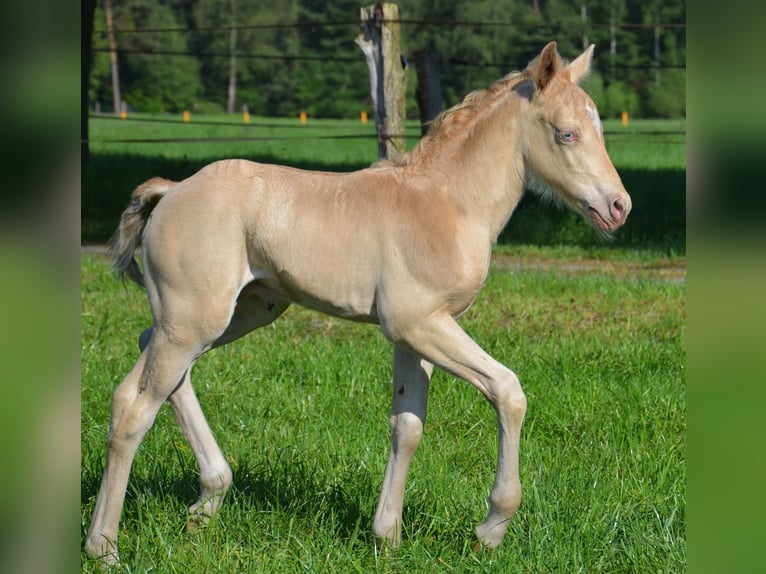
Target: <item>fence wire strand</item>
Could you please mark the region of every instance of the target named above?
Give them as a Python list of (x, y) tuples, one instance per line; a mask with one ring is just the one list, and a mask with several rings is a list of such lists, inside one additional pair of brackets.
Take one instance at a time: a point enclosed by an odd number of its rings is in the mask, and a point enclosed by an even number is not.
[[(348, 20), (253, 24), (233, 26), (145, 28), (113, 28), (116, 35), (164, 34), (168, 33), (201, 34), (223, 32), (257, 30), (315, 30), (324, 28), (348, 26), (360, 27), (360, 20)], [(307, 139), (325, 140), (340, 139), (377, 139), (378, 135), (373, 132), (369, 134), (342, 134), (330, 135), (304, 134), (297, 136), (191, 137), (167, 138), (136, 138), (92, 140), (82, 140), (88, 144), (125, 144), (208, 143), (242, 141), (256, 142)], [(250, 129), (262, 128), (311, 130), (316, 129), (348, 129), (348, 126), (321, 126), (257, 123), (242, 123), (211, 121), (199, 121), (184, 123), (176, 119), (150, 118), (124, 118), (98, 114), (90, 115), (88, 119), (131, 121), (204, 126), (211, 125), (244, 127)], [(114, 52), (123, 55), (175, 56), (205, 58), (231, 58), (231, 53), (205, 52), (190, 50), (172, 50), (141, 48), (121, 48), (115, 49), (92, 47), (93, 53), (105, 53)], [(460, 21), (401, 19), (389, 22), (407, 26), (436, 27), (508, 28), (518, 26), (518, 22), (500, 21)], [(236, 52), (238, 58), (265, 60), (364, 63), (357, 57), (280, 55)], [(671, 23), (587, 23), (587, 29), (601, 29), (613, 27), (620, 29), (686, 29), (686, 23)], [(652, 141), (658, 144), (685, 144), (685, 131), (637, 132), (630, 132), (631, 138), (665, 135), (670, 136), (684, 136), (682, 140), (673, 139)], [(452, 58), (444, 64), (467, 67), (506, 69), (508, 65), (489, 62), (481, 62)], [(625, 65), (620, 67), (635, 69), (686, 69), (686, 64), (653, 63), (643, 65)], [(383, 136), (389, 139), (406, 137), (421, 139), (420, 127), (413, 127), (411, 133)], [(538, 23), (524, 26), (543, 29), (554, 27), (553, 23)], [(630, 143), (635, 140), (612, 139), (607, 143), (614, 144)], [(93, 34), (106, 35), (109, 30), (92, 30)], [(608, 132), (604, 135), (627, 135), (626, 132)]]

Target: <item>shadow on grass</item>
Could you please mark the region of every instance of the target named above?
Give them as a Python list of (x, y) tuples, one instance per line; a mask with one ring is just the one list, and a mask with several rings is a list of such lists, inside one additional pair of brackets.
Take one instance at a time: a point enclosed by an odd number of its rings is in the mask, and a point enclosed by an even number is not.
[[(584, 247), (615, 247), (653, 250), (682, 255), (686, 253), (686, 173), (684, 169), (649, 170), (621, 169), (620, 174), (633, 200), (633, 209), (625, 226), (615, 234), (613, 241), (605, 241), (576, 215), (569, 211), (546, 205), (531, 194), (526, 194), (504, 231), (500, 235), (499, 242), (504, 244), (573, 245)], [(205, 160), (171, 159), (123, 154), (93, 154), (84, 169), (81, 208), (82, 221), (81, 238), (83, 242), (102, 242), (107, 240), (116, 229), (122, 210), (126, 207), (132, 190), (140, 183), (154, 176), (160, 176), (176, 180), (184, 179), (215, 159)], [(304, 162), (288, 163), (283, 158), (260, 156), (252, 159), (266, 163), (279, 163), (305, 169), (345, 172), (367, 167), (361, 164)]]
[(304, 457), (285, 451), (275, 459), (235, 469), (232, 496), (249, 500), (258, 509), (290, 515), (313, 521), (316, 525), (334, 530), (341, 537), (350, 536), (362, 524), (364, 528), (371, 523), (374, 506), (364, 502), (375, 496), (372, 477), (368, 473), (354, 472), (343, 472), (338, 476), (321, 467), (310, 456)]
[[(264, 511), (311, 521), (318, 526), (333, 530), (337, 536), (348, 537), (360, 529), (365, 530), (371, 527), (377, 487), (369, 473), (348, 470), (337, 477), (324, 471), (310, 456), (303, 457), (285, 450), (271, 460), (248, 463), (233, 469), (233, 482), (223, 506), (251, 507), (258, 511)], [(180, 505), (188, 507), (197, 501), (199, 494), (199, 473), (195, 470), (172, 471), (159, 468), (153, 470), (149, 478), (130, 476), (126, 493), (123, 519), (134, 520), (142, 512), (148, 512), (137, 508), (137, 498), (151, 498), (160, 506), (163, 499), (175, 499)], [(84, 472), (81, 478), (81, 504), (85, 505), (96, 497), (100, 483), (102, 469), (98, 468), (90, 472)], [(86, 532), (82, 531), (83, 543)]]
[(553, 246), (558, 245), (574, 245), (584, 247), (615, 247), (653, 250), (678, 255), (686, 254), (686, 171), (681, 169), (651, 170), (620, 169), (620, 175), (632, 199), (632, 210), (624, 227), (615, 233), (612, 240), (604, 240), (587, 224), (571, 211), (547, 204), (531, 194), (525, 195), (499, 239), (500, 243), (510, 244), (519, 243)]

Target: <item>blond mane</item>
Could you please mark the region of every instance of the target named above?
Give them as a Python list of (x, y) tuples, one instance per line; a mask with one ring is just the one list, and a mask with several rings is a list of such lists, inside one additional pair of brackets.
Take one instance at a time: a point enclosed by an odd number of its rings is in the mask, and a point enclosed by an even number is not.
[(489, 88), (477, 90), (470, 93), (459, 103), (444, 111), (431, 121), (429, 131), (411, 151), (391, 159), (377, 162), (372, 167), (399, 166), (408, 165), (426, 160), (431, 154), (434, 149), (438, 149), (444, 140), (465, 126), (485, 108), (495, 102), (510, 91), (513, 86), (530, 77), (528, 69), (522, 72), (515, 71), (496, 81)]

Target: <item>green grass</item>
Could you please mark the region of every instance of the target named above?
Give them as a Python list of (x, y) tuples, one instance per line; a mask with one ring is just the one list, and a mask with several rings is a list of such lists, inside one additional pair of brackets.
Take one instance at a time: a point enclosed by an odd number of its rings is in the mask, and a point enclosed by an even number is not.
[[(347, 166), (351, 168), (364, 167), (376, 159), (377, 148), (373, 121), (363, 124), (355, 120), (323, 119), (312, 118), (303, 126), (297, 118), (272, 118), (252, 117), (250, 124), (245, 124), (236, 116), (194, 115), (189, 123), (183, 123), (181, 116), (134, 114), (126, 122), (108, 115), (90, 118), (91, 153), (96, 155), (111, 154), (128, 154), (152, 157), (208, 161), (212, 158), (235, 157), (253, 158), (276, 157), (287, 163)], [(626, 128), (617, 120), (604, 120), (608, 150), (615, 164), (620, 167), (660, 169), (685, 167), (685, 120), (631, 120)], [(406, 130), (408, 148), (414, 147), (420, 139), (418, 122), (408, 121)], [(346, 139), (322, 140), (334, 136), (354, 136)], [(183, 142), (150, 141), (167, 139), (187, 139)], [(251, 138), (249, 142), (237, 138)], [(221, 141), (204, 141), (217, 138)]]
[[(195, 388), (212, 427), (234, 471), (234, 484), (219, 515), (208, 528), (194, 535), (185, 531), (186, 507), (197, 499), (196, 463), (166, 406), (138, 452), (128, 490), (119, 539), (125, 572), (499, 572), (679, 572), (685, 570), (685, 289), (683, 284), (612, 273), (606, 264), (653, 266), (645, 255), (610, 248), (596, 254), (601, 264), (583, 273), (492, 270), (480, 298), (461, 323), (487, 351), (519, 374), (529, 402), (521, 444), (522, 504), (502, 545), (496, 550), (471, 551), (472, 529), (484, 518), (496, 460), (496, 421), (493, 410), (471, 386), (438, 371), (434, 375), (425, 436), (411, 468), (405, 500), (403, 545), (398, 551), (376, 555), (370, 527), (389, 447), (387, 422), (390, 405), (391, 349), (375, 327), (342, 322), (294, 307), (276, 323), (201, 359), (194, 370)], [(133, 286), (126, 289), (110, 275), (106, 260), (85, 254), (82, 261), (82, 402), (81, 535), (84, 539), (103, 467), (111, 391), (137, 358), (136, 337), (150, 322), (145, 295)], [(556, 257), (555, 249), (499, 249), (499, 256)], [(593, 252), (572, 247), (565, 252), (566, 258), (591, 257)], [(83, 571), (96, 572), (95, 564), (83, 556)]]
[[(90, 118), (91, 152), (97, 155), (108, 154), (123, 154), (207, 162), (228, 157), (257, 158), (282, 158), (285, 163), (298, 162), (302, 164), (364, 166), (375, 160), (377, 152), (374, 121), (363, 125), (359, 121), (343, 120), (311, 119), (303, 126), (297, 118), (271, 118), (253, 117), (249, 125), (244, 124), (238, 116), (193, 116), (189, 123), (183, 123), (181, 116), (164, 116), (140, 114), (131, 116), (125, 121), (109, 116)], [(140, 140), (186, 139), (184, 142), (157, 142)], [(100, 143), (108, 140), (136, 140), (123, 143)], [(334, 136), (355, 136), (347, 139), (322, 139)], [(236, 138), (249, 138), (240, 142)]]
[[(250, 125), (243, 125), (236, 116), (193, 116), (190, 124), (183, 123), (180, 116), (132, 116), (126, 121), (106, 117), (92, 118), (90, 122), (91, 157), (83, 171), (82, 216), (82, 239), (88, 241), (105, 241), (113, 232), (133, 188), (156, 174), (176, 180), (188, 177), (206, 164), (217, 159), (235, 157), (319, 170), (348, 171), (365, 167), (378, 158), (372, 123), (363, 126), (359, 121), (310, 119), (304, 127), (296, 118), (253, 118)], [(632, 120), (625, 129), (615, 120), (605, 120), (607, 147), (633, 200), (633, 211), (627, 223), (616, 237), (612, 246), (648, 249), (673, 254), (685, 254), (685, 224), (686, 166), (684, 137), (685, 122), (678, 120)], [(604, 242), (572, 213), (543, 205), (531, 194), (523, 200), (500, 239), (501, 243), (601, 247)], [(408, 122), (408, 147), (415, 146), (420, 136), (416, 123)], [(148, 144), (145, 140), (165, 140), (186, 137), (193, 140), (182, 143), (162, 141)], [(355, 137), (344, 139), (320, 139), (338, 135)], [(105, 140), (133, 140), (125, 143), (105, 143)], [(243, 142), (236, 138), (260, 138)], [(214, 143), (210, 138), (222, 138)]]

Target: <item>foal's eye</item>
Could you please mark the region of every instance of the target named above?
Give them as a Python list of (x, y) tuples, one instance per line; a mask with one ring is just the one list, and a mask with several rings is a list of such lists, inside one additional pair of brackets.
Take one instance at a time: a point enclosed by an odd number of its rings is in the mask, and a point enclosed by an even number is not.
[(562, 143), (571, 143), (576, 142), (578, 138), (577, 133), (571, 130), (556, 130), (556, 135), (558, 140)]

